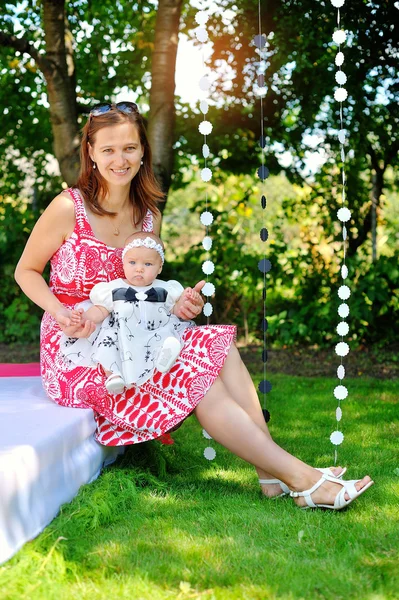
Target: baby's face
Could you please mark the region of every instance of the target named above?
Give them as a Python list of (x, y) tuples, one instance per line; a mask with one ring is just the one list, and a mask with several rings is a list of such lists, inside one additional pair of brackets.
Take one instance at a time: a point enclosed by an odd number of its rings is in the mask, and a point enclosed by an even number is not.
[(162, 269), (162, 261), (160, 256), (156, 250), (144, 247), (131, 248), (124, 256), (123, 263), (126, 280), (132, 285), (143, 286), (151, 285), (161, 271)]

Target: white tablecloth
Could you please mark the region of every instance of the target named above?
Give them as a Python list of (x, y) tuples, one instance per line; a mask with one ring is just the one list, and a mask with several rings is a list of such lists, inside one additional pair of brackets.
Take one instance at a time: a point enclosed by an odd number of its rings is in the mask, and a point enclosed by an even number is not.
[(45, 528), (57, 514), (61, 505), (72, 500), (81, 486), (95, 479), (103, 466), (114, 461), (122, 449), (101, 446), (93, 438), (95, 424), (92, 410), (60, 407), (49, 400), (46, 396), (39, 377), (0, 377), (0, 563), (7, 560), (22, 547), (25, 542), (33, 538)]

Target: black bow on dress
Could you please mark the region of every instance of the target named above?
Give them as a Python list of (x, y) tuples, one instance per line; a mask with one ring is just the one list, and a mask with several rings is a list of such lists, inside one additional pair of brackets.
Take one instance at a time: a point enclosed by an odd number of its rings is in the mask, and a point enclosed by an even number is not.
[(151, 288), (148, 290), (142, 292), (138, 291), (131, 287), (127, 288), (118, 288), (113, 291), (112, 295), (113, 301), (121, 300), (128, 302), (139, 302), (140, 300), (136, 295), (143, 293), (147, 296), (145, 301), (152, 302), (165, 302), (167, 295), (167, 291), (163, 288)]

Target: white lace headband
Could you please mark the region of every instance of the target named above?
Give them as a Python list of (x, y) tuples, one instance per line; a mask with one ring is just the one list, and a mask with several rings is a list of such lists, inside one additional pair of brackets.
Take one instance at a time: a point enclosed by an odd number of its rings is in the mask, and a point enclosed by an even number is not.
[(153, 239), (149, 237), (143, 238), (139, 238), (134, 240), (125, 246), (122, 253), (122, 260), (123, 260), (127, 252), (131, 249), (139, 247), (145, 247), (157, 251), (161, 258), (163, 265), (164, 261), (164, 251), (161, 245)]

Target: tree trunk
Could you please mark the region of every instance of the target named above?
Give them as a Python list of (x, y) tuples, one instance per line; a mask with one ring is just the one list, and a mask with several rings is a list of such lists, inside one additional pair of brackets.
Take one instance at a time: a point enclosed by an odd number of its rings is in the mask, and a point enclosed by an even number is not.
[[(159, 0), (156, 20), (154, 49), (152, 59), (152, 83), (150, 95), (150, 108), (148, 132), (149, 139), (153, 154), (153, 169), (164, 193), (167, 194), (170, 186), (173, 169), (174, 155), (173, 149), (175, 120), (175, 106), (174, 102), (176, 57), (177, 51), (179, 26), (182, 4), (182, 0)], [(164, 208), (164, 203), (160, 206)]]
[(50, 106), (50, 117), (54, 140), (54, 152), (59, 164), (62, 176), (69, 186), (76, 182), (79, 171), (79, 148), (80, 142), (79, 129), (77, 121), (76, 98), (74, 65), (70, 46), (67, 53), (65, 38), (66, 34), (65, 27), (65, 0), (43, 0), (43, 24), (45, 33), (46, 51), (46, 58), (53, 64), (52, 76), (46, 76), (48, 98)]

